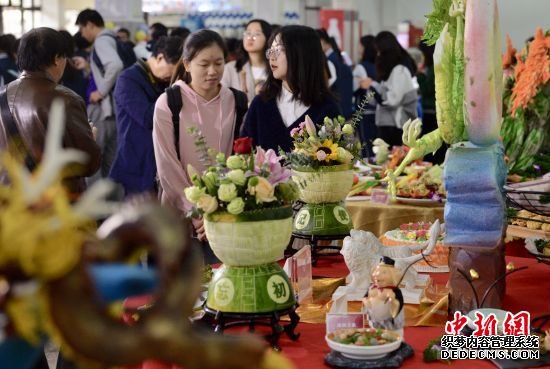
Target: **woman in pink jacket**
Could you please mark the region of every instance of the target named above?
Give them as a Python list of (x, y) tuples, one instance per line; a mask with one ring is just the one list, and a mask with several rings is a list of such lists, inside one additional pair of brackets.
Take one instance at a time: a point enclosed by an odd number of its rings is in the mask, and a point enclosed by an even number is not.
[[(182, 59), (183, 71), (174, 85), (179, 87), (183, 106), (180, 112), (179, 145), (180, 158), (178, 159), (174, 137), (172, 114), (168, 105), (166, 92), (162, 94), (156, 102), (154, 114), (153, 141), (158, 175), (162, 189), (161, 204), (176, 208), (184, 214), (189, 212), (192, 206), (184, 196), (184, 189), (191, 185), (186, 169), (189, 163), (199, 171), (206, 169), (200, 160), (192, 136), (187, 133), (188, 127), (197, 127), (202, 133), (209, 148), (230, 155), (234, 138), (235, 126), (238, 125), (234, 92), (220, 84), (224, 71), (224, 61), (227, 53), (225, 44), (220, 35), (210, 30), (199, 30), (189, 35), (185, 43)], [(200, 242), (206, 240), (202, 220), (193, 219), (193, 225)], [(208, 255), (209, 249), (204, 250)]]

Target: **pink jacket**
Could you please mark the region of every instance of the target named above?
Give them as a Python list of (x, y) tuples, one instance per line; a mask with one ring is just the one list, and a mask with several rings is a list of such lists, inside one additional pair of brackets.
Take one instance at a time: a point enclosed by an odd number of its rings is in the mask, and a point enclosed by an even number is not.
[(174, 133), (170, 110), (168, 106), (166, 93), (162, 94), (158, 99), (155, 106), (153, 128), (153, 141), (158, 174), (162, 188), (161, 203), (178, 209), (185, 213), (191, 209), (191, 204), (184, 197), (184, 189), (191, 185), (186, 168), (189, 163), (201, 173), (206, 167), (200, 160), (192, 137), (186, 132), (189, 127), (198, 127), (206, 140), (208, 147), (218, 152), (224, 152), (226, 156), (231, 154), (236, 116), (235, 111), (235, 102), (233, 94), (227, 87), (222, 86), (218, 95), (210, 101), (204, 99), (182, 81), (176, 81), (176, 85), (180, 86), (183, 102), (183, 107), (180, 113), (180, 148), (181, 160), (178, 161), (174, 143)]

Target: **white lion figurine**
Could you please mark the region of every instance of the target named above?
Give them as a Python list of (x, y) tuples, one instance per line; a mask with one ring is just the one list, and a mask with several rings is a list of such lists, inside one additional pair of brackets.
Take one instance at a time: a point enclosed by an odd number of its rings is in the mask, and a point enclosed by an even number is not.
[[(352, 279), (347, 289), (348, 293), (365, 293), (371, 282), (371, 270), (379, 263), (381, 256), (388, 256), (395, 260), (395, 267), (403, 271), (411, 264), (422, 259), (422, 255), (429, 255), (435, 247), (439, 236), (442, 230), (438, 219), (430, 227), (428, 241), (420, 246), (408, 245), (385, 247), (373, 233), (360, 230), (351, 230), (350, 235), (345, 238), (343, 242), (343, 246), (340, 252), (344, 257), (345, 262), (350, 272)], [(415, 288), (417, 272), (412, 268), (409, 267), (403, 280), (406, 289), (411, 290)], [(422, 254), (416, 255), (412, 252), (422, 250)]]

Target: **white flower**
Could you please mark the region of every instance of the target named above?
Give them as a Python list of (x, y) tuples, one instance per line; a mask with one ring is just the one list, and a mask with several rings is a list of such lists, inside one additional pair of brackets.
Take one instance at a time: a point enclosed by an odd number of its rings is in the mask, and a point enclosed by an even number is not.
[(227, 211), (232, 214), (236, 215), (241, 213), (244, 209), (245, 204), (242, 198), (241, 197), (237, 197), (230, 202), (227, 207)]
[(325, 160), (327, 156), (326, 152), (322, 151), (324, 150), (320, 150), (316, 152), (316, 154), (317, 160), (321, 161)]
[(241, 186), (245, 184), (246, 180), (244, 172), (242, 169), (234, 169), (236, 170), (232, 170), (227, 173), (227, 178), (228, 178), (234, 183), (237, 185)]
[(226, 164), (228, 168), (233, 169), (239, 169), (243, 168), (244, 164), (245, 164), (243, 158), (239, 156), (235, 155), (232, 155), (227, 158)]
[(185, 188), (184, 193), (186, 197), (189, 201), (193, 203), (197, 203), (200, 198), (205, 192), (204, 188), (200, 188), (196, 186), (192, 186)]
[(213, 213), (213, 212), (217, 210), (218, 204), (216, 198), (212, 196), (207, 194), (203, 194), (199, 199), (197, 203), (197, 207), (202, 210), (207, 214)]
[(345, 124), (342, 128), (342, 132), (345, 134), (350, 135), (354, 133), (354, 130), (352, 125), (350, 124)]
[(271, 202), (276, 200), (274, 193), (274, 188), (271, 184), (265, 177), (256, 177), (258, 181), (257, 185), (253, 186), (249, 184), (248, 189), (248, 193), (255, 196), (257, 203), (262, 202)]
[(306, 115), (305, 120), (305, 128), (309, 135), (313, 137), (316, 136), (316, 129), (315, 125), (309, 116), (310, 115)]
[(226, 202), (230, 202), (232, 200), (237, 197), (237, 189), (234, 183), (229, 183), (231, 184), (221, 184), (217, 192), (218, 198), (222, 201)]

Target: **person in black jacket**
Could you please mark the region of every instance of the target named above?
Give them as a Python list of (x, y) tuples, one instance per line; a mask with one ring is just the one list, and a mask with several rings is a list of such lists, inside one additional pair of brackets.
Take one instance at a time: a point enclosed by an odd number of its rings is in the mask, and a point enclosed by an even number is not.
[(266, 150), (271, 148), (277, 151), (279, 147), (287, 153), (292, 149), (292, 139), (289, 132), (305, 120), (306, 113), (316, 123), (320, 124), (325, 117), (333, 118), (340, 115), (340, 110), (336, 101), (328, 88), (327, 82), (328, 78), (325, 69), (325, 59), (317, 33), (311, 27), (296, 25), (282, 27), (272, 35), (268, 42), (269, 48), (266, 53), (270, 66), (270, 72), (260, 94), (254, 98), (250, 105), (244, 124), (242, 135), (253, 138), (254, 145), (259, 145)]
[(346, 119), (350, 119), (353, 112), (353, 77), (351, 67), (345, 63), (340, 50), (334, 38), (329, 36), (325, 29), (318, 29), (317, 32), (320, 38), (322, 48), (327, 58), (334, 66), (336, 76), (331, 76), (336, 78), (330, 87), (332, 91), (336, 96), (338, 98), (341, 111)]

